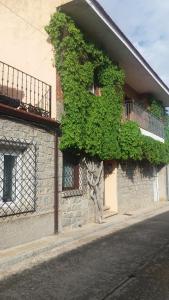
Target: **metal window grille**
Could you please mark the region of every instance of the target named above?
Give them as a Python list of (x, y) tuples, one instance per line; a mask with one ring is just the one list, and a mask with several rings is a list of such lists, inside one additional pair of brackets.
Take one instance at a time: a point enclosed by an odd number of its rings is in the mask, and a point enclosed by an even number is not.
[(78, 159), (77, 159), (72, 155), (64, 154), (63, 157), (63, 190), (81, 190), (82, 188), (82, 172)]
[(64, 162), (63, 173), (63, 189), (78, 189), (79, 187), (79, 165), (75, 165), (71, 162)]
[(65, 164), (63, 170), (63, 187), (66, 188), (72, 188), (74, 187), (75, 177), (74, 179), (75, 175), (75, 170), (73, 165), (71, 164)]
[(36, 147), (34, 143), (30, 143), (25, 140), (8, 139), (4, 137), (0, 139), (0, 217), (4, 217), (14, 215), (31, 212), (35, 211), (36, 189)]

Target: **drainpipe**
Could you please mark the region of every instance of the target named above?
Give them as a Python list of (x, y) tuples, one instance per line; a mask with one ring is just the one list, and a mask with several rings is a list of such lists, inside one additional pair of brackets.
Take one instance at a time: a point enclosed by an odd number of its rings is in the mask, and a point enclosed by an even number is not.
[(59, 202), (58, 191), (58, 134), (59, 133), (55, 132), (54, 145), (54, 232), (55, 234), (58, 233), (59, 222), (58, 217)]

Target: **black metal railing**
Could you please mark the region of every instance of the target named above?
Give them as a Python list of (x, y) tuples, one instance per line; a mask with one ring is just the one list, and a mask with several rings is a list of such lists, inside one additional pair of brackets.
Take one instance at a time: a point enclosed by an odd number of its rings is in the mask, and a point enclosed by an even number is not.
[(147, 111), (140, 105), (134, 102), (129, 102), (125, 103), (125, 118), (128, 119), (132, 120), (137, 122), (141, 128), (146, 130), (160, 137), (164, 138), (165, 134), (164, 133), (164, 122), (156, 117), (154, 115)]
[(16, 108), (46, 117), (51, 117), (51, 86), (44, 82), (14, 67), (0, 61), (0, 103), (6, 104)]

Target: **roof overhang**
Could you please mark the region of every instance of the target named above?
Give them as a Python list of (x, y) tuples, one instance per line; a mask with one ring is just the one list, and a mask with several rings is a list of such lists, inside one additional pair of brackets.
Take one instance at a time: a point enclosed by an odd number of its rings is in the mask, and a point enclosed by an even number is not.
[(114, 61), (118, 62), (121, 67), (125, 70), (126, 78), (126, 83), (128, 84), (139, 93), (153, 93), (159, 100), (163, 102), (165, 106), (169, 106), (169, 89), (136, 49), (107, 14), (96, 0), (73, 0), (61, 6), (61, 10), (72, 17), (83, 31), (87, 34), (89, 38), (96, 42), (98, 46), (105, 50), (108, 54), (110, 58)]

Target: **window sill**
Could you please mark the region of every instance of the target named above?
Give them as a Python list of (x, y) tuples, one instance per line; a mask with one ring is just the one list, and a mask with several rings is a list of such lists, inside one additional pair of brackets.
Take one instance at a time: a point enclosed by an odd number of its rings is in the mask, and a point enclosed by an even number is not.
[(62, 197), (66, 198), (66, 197), (81, 196), (83, 195), (83, 191), (79, 189), (74, 189), (76, 190), (68, 190), (62, 191)]

